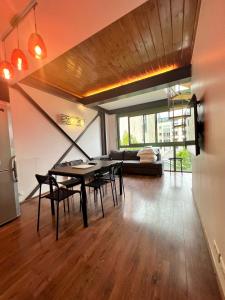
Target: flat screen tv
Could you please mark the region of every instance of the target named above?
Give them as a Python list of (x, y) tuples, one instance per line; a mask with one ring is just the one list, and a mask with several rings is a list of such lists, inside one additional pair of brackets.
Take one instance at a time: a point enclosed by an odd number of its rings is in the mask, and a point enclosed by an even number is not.
[(190, 105), (194, 108), (195, 132), (196, 150), (196, 155), (199, 155), (201, 150), (204, 150), (205, 138), (205, 125), (204, 114), (205, 116), (204, 109), (204, 98), (202, 98), (198, 100), (195, 94), (194, 94), (191, 99)]

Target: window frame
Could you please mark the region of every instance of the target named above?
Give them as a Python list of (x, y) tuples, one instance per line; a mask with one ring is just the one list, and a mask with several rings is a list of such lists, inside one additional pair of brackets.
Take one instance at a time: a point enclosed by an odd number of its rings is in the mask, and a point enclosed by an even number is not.
[[(174, 134), (173, 137), (173, 141), (171, 142), (158, 142), (158, 125), (157, 114), (159, 113), (168, 111), (168, 107), (163, 109), (159, 109), (158, 111), (144, 111), (128, 114), (130, 113), (124, 114), (119, 114), (116, 116), (117, 120), (117, 145), (118, 149), (123, 148), (123, 149), (136, 148), (142, 148), (147, 146), (158, 147), (173, 147), (173, 154), (175, 158), (176, 156), (176, 147), (182, 146), (186, 148), (193, 145), (196, 146), (196, 142), (195, 140), (183, 141), (175, 141)], [(141, 114), (143, 117), (143, 125), (144, 143), (131, 143), (130, 134), (130, 117), (140, 116)], [(155, 142), (153, 143), (146, 143), (145, 140), (146, 117), (148, 115), (152, 115), (151, 114), (155, 115)], [(128, 140), (129, 144), (124, 146), (120, 144), (120, 138), (119, 118), (121, 117), (128, 117)], [(176, 170), (176, 165), (175, 163), (174, 170), (175, 172)]]

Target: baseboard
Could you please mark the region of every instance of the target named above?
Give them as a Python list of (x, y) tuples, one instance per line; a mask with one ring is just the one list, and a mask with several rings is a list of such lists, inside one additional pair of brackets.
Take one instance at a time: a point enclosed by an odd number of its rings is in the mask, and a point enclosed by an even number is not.
[(214, 272), (216, 276), (216, 278), (218, 285), (220, 293), (222, 300), (225, 300), (225, 295), (223, 291), (222, 285), (219, 277), (218, 274), (216, 266), (215, 260), (212, 249), (211, 248), (207, 235), (205, 228), (204, 228), (202, 219), (200, 214), (199, 209), (194, 196), (193, 189), (192, 190), (192, 195), (194, 202), (195, 207), (199, 218), (204, 235), (205, 239), (207, 243), (207, 247), (210, 255), (210, 257), (212, 264)]

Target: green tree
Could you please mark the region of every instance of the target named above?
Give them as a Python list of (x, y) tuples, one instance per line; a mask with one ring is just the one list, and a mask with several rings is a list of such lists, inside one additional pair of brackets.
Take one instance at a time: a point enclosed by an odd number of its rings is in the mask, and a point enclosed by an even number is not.
[[(183, 159), (182, 161), (183, 165), (183, 170), (187, 171), (191, 171), (192, 169), (192, 155), (187, 149), (183, 149), (179, 151), (176, 156)], [(177, 170), (180, 166), (178, 164), (180, 163), (177, 163)]]
[(128, 145), (129, 145), (129, 138), (128, 131), (124, 131), (122, 138), (121, 140), (120, 138), (120, 145), (125, 145), (123, 146)]
[[(120, 145), (123, 146), (129, 145), (129, 136), (128, 131), (124, 131), (122, 138), (120, 140)], [(132, 135), (130, 135), (130, 138), (131, 144), (137, 144), (138, 142), (136, 138)]]

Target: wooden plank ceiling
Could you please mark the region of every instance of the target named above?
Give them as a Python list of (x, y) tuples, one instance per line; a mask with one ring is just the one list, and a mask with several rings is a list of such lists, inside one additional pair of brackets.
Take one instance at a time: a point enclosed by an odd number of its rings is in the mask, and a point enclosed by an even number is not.
[(107, 90), (163, 72), (176, 68), (189, 65), (191, 60), (198, 18), (200, 4), (200, 0), (150, 0), (131, 12), (65, 53), (28, 77), (23, 82), (28, 83), (36, 80), (43, 83), (75, 96), (79, 98), (83, 98)]

